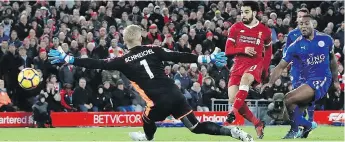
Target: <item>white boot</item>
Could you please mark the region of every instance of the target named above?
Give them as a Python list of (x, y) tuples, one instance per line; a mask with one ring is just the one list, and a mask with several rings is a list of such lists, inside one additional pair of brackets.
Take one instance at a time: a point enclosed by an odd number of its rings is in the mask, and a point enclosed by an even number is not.
[(228, 126), (228, 127), (231, 131), (232, 136), (233, 138), (238, 139), (244, 142), (254, 142), (253, 137), (249, 134), (245, 132), (241, 129), (237, 127), (233, 126)]
[(140, 132), (130, 132), (129, 134), (130, 138), (134, 141), (148, 141), (145, 134), (139, 131)]

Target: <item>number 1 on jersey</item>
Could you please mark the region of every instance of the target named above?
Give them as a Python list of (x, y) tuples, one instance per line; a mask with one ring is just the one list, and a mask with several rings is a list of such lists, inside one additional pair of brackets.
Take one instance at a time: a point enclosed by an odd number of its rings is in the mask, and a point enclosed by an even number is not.
[(154, 76), (152, 72), (149, 67), (148, 63), (147, 63), (146, 59), (144, 59), (140, 61), (140, 65), (143, 65), (146, 71), (150, 78), (150, 79), (154, 78)]

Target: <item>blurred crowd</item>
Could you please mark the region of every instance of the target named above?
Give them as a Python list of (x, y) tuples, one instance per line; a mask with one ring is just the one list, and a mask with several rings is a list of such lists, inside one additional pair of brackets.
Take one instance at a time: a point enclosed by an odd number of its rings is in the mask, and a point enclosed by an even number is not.
[[(120, 57), (128, 51), (123, 42), (122, 35), (123, 29), (127, 26), (133, 24), (141, 25), (144, 30), (142, 32), (143, 44), (153, 44), (176, 51), (192, 53), (199, 55), (212, 53), (216, 46), (224, 51), (229, 28), (235, 23), (241, 21), (239, 1), (231, 1), (125, 1), (49, 1), (43, 0), (14, 2), (7, 0), (0, 0), (0, 9), (0, 111), (40, 111), (40, 106), (51, 111), (84, 111), (143, 111), (145, 103), (139, 96), (137, 91), (131, 86), (130, 82), (120, 71), (111, 70), (88, 69), (67, 64), (51, 65), (46, 52), (59, 46), (67, 53), (76, 57), (85, 58), (103, 59)], [(288, 32), (296, 27), (296, 11), (301, 8), (306, 7), (315, 19), (313, 24), (317, 30), (333, 36), (336, 55), (339, 62), (339, 79), (341, 83), (344, 78), (343, 66), (344, 62), (344, 4), (343, 0), (314, 2), (305, 1), (283, 1), (268, 1), (260, 2), (261, 10), (258, 14), (258, 18), (272, 30), (273, 52), (271, 70), (280, 61)], [(232, 65), (231, 56), (230, 59), (226, 67), (220, 67), (210, 64), (186, 64), (166, 62), (164, 70), (167, 76), (174, 80), (194, 110), (201, 111), (211, 111), (211, 99), (228, 99), (227, 86), (229, 74)], [(249, 99), (273, 100), (275, 93), (286, 93), (292, 89), (289, 74), (289, 68), (287, 68), (276, 82), (272, 90), (266, 90), (263, 94), (258, 93), (259, 86), (251, 89)], [(42, 77), (40, 85), (32, 90), (24, 90), (18, 85), (17, 78), (18, 73), (25, 68), (34, 68), (39, 71)], [(331, 90), (326, 98), (319, 103), (319, 109), (334, 110), (343, 109), (344, 92), (339, 93)]]

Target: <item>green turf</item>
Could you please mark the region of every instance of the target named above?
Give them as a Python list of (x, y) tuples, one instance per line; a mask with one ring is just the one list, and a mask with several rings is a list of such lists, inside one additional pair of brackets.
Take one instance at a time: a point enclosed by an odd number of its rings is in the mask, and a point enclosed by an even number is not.
[[(0, 141), (129, 141), (128, 132), (137, 131), (142, 131), (142, 128), (133, 128), (118, 127), (114, 128), (48, 128), (44, 129), (32, 128), (0, 128)], [(155, 138), (155, 141), (235, 141), (231, 137), (221, 136), (197, 135), (192, 133), (188, 130), (184, 128), (158, 128)], [(321, 126), (310, 134), (308, 139), (295, 139), (295, 141), (303, 141), (307, 140), (314, 141), (344, 141), (344, 127), (339, 127)], [(272, 126), (270, 127), (266, 127), (265, 132), (265, 136), (263, 140), (268, 141), (282, 141), (281, 137), (285, 135), (288, 130), (288, 126)], [(248, 126), (246, 127), (240, 127), (244, 130), (248, 132), (253, 135), (255, 135), (255, 131), (253, 127)]]

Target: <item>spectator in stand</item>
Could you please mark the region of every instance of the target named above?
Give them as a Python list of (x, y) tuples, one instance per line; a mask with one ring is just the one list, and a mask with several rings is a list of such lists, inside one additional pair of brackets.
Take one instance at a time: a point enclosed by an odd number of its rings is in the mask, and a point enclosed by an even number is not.
[(225, 66), (221, 67), (214, 65), (212, 65), (210, 70), (209, 71), (209, 75), (213, 78), (215, 82), (218, 82), (222, 79), (226, 80), (226, 83), (229, 77), (229, 73), (228, 68), (227, 70)]
[(18, 38), (22, 41), (29, 35), (30, 25), (28, 23), (28, 15), (22, 14), (20, 17), (20, 21), (19, 23), (15, 25), (13, 31), (14, 29), (17, 33), (21, 33), (18, 36)]
[(203, 81), (203, 85), (202, 86), (201, 91), (203, 95), (203, 100), (202, 100), (205, 107), (207, 107), (210, 111), (211, 107), (211, 99), (216, 97), (218, 93), (216, 90), (215, 82), (213, 78), (211, 77), (205, 77)]
[(149, 41), (150, 39), (150, 43), (151, 45), (154, 41), (154, 39), (157, 39), (162, 42), (163, 40), (163, 38), (160, 33), (158, 33), (157, 25), (156, 24), (152, 24), (149, 28), (149, 32), (147, 36), (148, 36)]
[(36, 69), (40, 69), (42, 71), (44, 80), (46, 80), (49, 76), (51, 73), (56, 74), (57, 70), (57, 69), (56, 65), (52, 65), (48, 59), (47, 54), (47, 53), (46, 49), (42, 48), (39, 51), (39, 56), (35, 57), (33, 60), (34, 68)]
[(90, 89), (86, 87), (86, 85), (87, 83), (85, 78), (81, 78), (80, 77), (78, 86), (74, 89), (74, 91), (72, 95), (72, 100), (73, 106), (74, 106), (79, 109), (78, 110), (83, 112), (87, 112), (92, 109), (93, 105), (91, 102), (92, 93)]
[(2, 23), (0, 23), (0, 42), (2, 42), (4, 40), (8, 41), (10, 39), (8, 35), (5, 34), (4, 29), (4, 24)]
[(184, 89), (189, 89), (192, 85), (192, 81), (190, 76), (188, 76), (188, 73), (185, 66), (180, 66), (178, 69), (178, 73), (175, 74), (174, 79), (175, 80), (179, 80), (181, 83), (181, 88)]
[(175, 78), (174, 77), (172, 73), (171, 72), (171, 67), (172, 66), (168, 65), (166, 66), (165, 66), (164, 70), (166, 75), (171, 79)]
[(278, 51), (276, 50), (282, 49), (282, 48), (285, 43), (284, 37), (283, 33), (279, 33), (278, 36), (278, 40), (275, 44), (274, 42), (272, 53), (276, 53)]
[(60, 80), (62, 84), (68, 83), (69, 84), (74, 84), (75, 79), (74, 78), (76, 72), (76, 68), (73, 65), (69, 64), (65, 64), (61, 66), (59, 70), (59, 80)]
[(60, 84), (57, 79), (57, 76), (53, 74), (51, 74), (47, 80), (47, 82), (49, 82), (53, 84), (53, 88), (57, 91), (61, 90)]
[[(216, 97), (216, 99), (228, 99), (228, 93), (227, 84), (226, 80), (222, 79), (220, 79), (218, 84), (218, 88), (215, 90), (219, 93), (218, 94)], [(228, 104), (228, 102), (224, 102), (227, 104)]]
[(14, 112), (15, 110), (14, 106), (13, 106), (12, 102), (7, 93), (7, 91), (5, 87), (4, 80), (1, 80), (0, 78), (0, 112)]
[(45, 100), (48, 104), (48, 111), (52, 111), (57, 112), (61, 111), (61, 105), (60, 100), (61, 102), (61, 97), (59, 91), (54, 88), (54, 84), (51, 82), (47, 82), (46, 84), (46, 88), (42, 90), (41, 90), (40, 94), (43, 94), (45, 98)]
[(344, 64), (344, 58), (343, 45), (342, 47), (339, 39), (334, 39), (334, 53), (337, 54), (337, 52), (340, 56), (339, 60), (337, 61), (340, 61), (341, 64)]
[(73, 111), (77, 111), (76, 107), (75, 109), (72, 102), (72, 96), (73, 92), (72, 88), (72, 84), (66, 83), (62, 86), (64, 87), (60, 90), (61, 105), (63, 110), (69, 112)]
[(193, 54), (198, 55), (203, 55), (202, 51), (202, 47), (201, 44), (197, 44), (195, 48), (192, 52)]
[(202, 45), (203, 49), (202, 51), (204, 54), (208, 54), (212, 53), (215, 48), (215, 45), (212, 40), (213, 40), (213, 33), (211, 32), (207, 32), (206, 37), (207, 38), (203, 41)]
[(340, 46), (343, 47), (344, 45), (344, 39), (345, 41), (344, 36), (345, 33), (344, 32), (345, 25), (344, 21), (343, 21), (340, 26), (335, 35), (335, 37), (339, 39), (340, 42)]
[[(76, 70), (75, 77), (78, 81), (79, 78), (83, 78), (87, 80), (85, 81), (91, 83), (91, 80), (94, 78), (95, 74), (95, 70), (93, 69), (87, 69), (83, 67), (76, 67)], [(81, 58), (88, 58), (87, 55), (82, 55)], [(89, 83), (88, 85), (90, 87), (91, 87)]]
[(193, 109), (195, 111), (203, 111), (209, 109), (206, 107), (201, 107), (203, 106), (201, 89), (200, 84), (198, 82), (194, 82), (192, 87), (191, 88), (190, 92), (189, 92), (191, 96), (191, 99), (187, 100), (189, 104)]
[(93, 112), (104, 111), (109, 111), (113, 109), (112, 104), (110, 98), (105, 96), (103, 89), (103, 86), (101, 85), (99, 86), (98, 87), (97, 93), (93, 94), (91, 103), (92, 101), (93, 106), (92, 108)]
[[(16, 94), (16, 89), (19, 87), (17, 79), (18, 74), (20, 70), (20, 66), (21, 66), (17, 56), (16, 55), (16, 48), (14, 44), (10, 44), (8, 50), (3, 56), (0, 65), (2, 70), (3, 76), (4, 74), (5, 83), (7, 90), (8, 94), (11, 98), (14, 97), (18, 97), (16, 96), (12, 96)], [(7, 41), (2, 41), (2, 48), (6, 48)]]
[(113, 100), (114, 108), (116, 111), (127, 112), (133, 112), (134, 110), (133, 106), (132, 105), (132, 101), (133, 97), (129, 91), (129, 90), (124, 87), (124, 82), (122, 80), (118, 80), (116, 84), (116, 87), (113, 93), (113, 97), (112, 95)]
[(175, 46), (175, 42), (174, 42), (171, 34), (167, 34), (163, 42), (162, 43), (163, 47), (170, 50), (175, 51), (176, 51)]
[(40, 100), (32, 106), (33, 114), (34, 121), (36, 121), (38, 126), (38, 128), (45, 128), (45, 124), (49, 124), (51, 128), (52, 126), (52, 121), (49, 112), (49, 108), (48, 110), (49, 105), (45, 100), (45, 95), (42, 94), (38, 96), (38, 100)]
[(200, 75), (201, 77), (201, 74), (198, 69), (198, 65), (196, 63), (192, 63), (191, 65), (190, 63), (190, 67), (188, 71), (188, 76), (190, 76), (192, 82), (197, 82), (199, 78)]
[(179, 88), (181, 92), (184, 96), (188, 102), (192, 99), (192, 97), (190, 93), (185, 89), (181, 88), (181, 82), (179, 80), (175, 80), (175, 85)]

